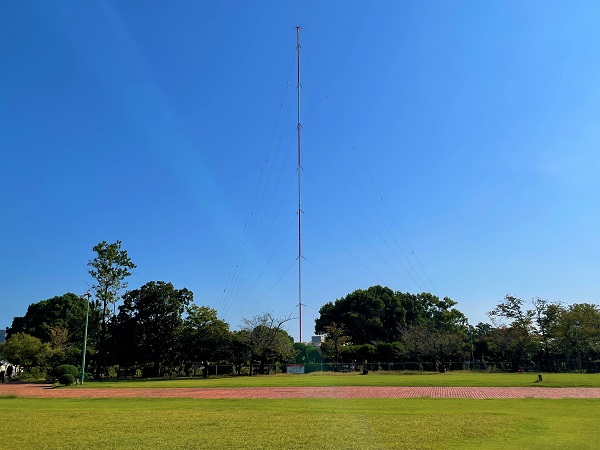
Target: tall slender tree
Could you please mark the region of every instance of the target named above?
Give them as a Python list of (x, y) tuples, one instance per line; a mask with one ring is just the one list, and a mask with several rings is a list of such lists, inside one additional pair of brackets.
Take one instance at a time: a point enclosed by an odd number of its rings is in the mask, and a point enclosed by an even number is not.
[(95, 284), (91, 287), (95, 294), (95, 309), (101, 309), (100, 332), (98, 345), (97, 364), (96, 371), (99, 376), (107, 366), (107, 350), (108, 344), (107, 321), (109, 313), (108, 307), (112, 304), (114, 309), (116, 303), (119, 299), (120, 292), (127, 287), (126, 278), (131, 275), (130, 270), (136, 268), (135, 264), (131, 261), (126, 251), (121, 248), (121, 241), (117, 240), (116, 242), (109, 244), (104, 240), (93, 247), (96, 257), (88, 262), (89, 273), (95, 280)]
[(126, 278), (131, 275), (130, 269), (136, 269), (136, 266), (129, 257), (126, 250), (121, 249), (121, 241), (118, 240), (110, 245), (105, 240), (93, 247), (93, 251), (98, 255), (88, 262), (89, 270), (89, 274), (95, 279), (96, 283), (92, 286), (98, 306), (102, 305), (102, 323), (101, 323), (103, 338), (105, 334), (108, 311), (109, 304), (115, 305), (119, 298), (119, 294), (121, 290), (126, 289), (127, 285)]

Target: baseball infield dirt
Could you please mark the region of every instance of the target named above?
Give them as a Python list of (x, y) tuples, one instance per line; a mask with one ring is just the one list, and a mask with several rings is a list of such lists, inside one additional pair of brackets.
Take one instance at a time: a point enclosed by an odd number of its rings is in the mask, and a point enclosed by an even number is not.
[(413, 398), (417, 397), (486, 399), (495, 398), (545, 398), (549, 399), (572, 398), (600, 398), (600, 388), (486, 387), (333, 387), (270, 387), (248, 388), (97, 388), (75, 387), (54, 387), (48, 384), (17, 384), (8, 383), (0, 385), (0, 395), (15, 395), (21, 397), (52, 398), (196, 398), (201, 399), (246, 398), (276, 399), (289, 398)]

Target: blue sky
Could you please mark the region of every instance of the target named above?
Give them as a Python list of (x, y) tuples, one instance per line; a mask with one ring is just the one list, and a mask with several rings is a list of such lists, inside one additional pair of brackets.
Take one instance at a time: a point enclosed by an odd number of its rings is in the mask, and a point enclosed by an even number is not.
[(600, 92), (600, 7), (594, 2), (525, 1), (521, 2), (300, 2), (3, 2), (0, 23), (0, 203), (0, 326), (7, 326), (32, 303), (68, 292), (84, 293), (92, 282), (85, 267), (97, 242), (120, 240), (138, 267), (128, 283), (132, 289), (152, 280), (163, 280), (194, 291), (196, 304), (212, 306), (236, 329), (241, 319), (266, 312), (292, 317), (287, 330), (298, 340), (297, 194), (296, 165), (296, 24), (301, 26), (302, 211), (302, 272), (303, 340), (309, 340), (320, 306), (357, 289), (379, 284), (405, 292), (427, 291), (454, 299), (473, 324), (487, 319), (485, 314), (509, 293), (527, 300), (537, 296), (555, 301), (599, 303)]

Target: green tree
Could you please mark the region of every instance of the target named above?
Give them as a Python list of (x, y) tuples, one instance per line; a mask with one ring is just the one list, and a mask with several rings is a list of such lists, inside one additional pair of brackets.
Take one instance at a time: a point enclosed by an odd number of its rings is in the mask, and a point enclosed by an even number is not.
[(577, 367), (580, 372), (583, 368), (583, 361), (596, 359), (600, 357), (600, 307), (597, 305), (585, 303), (569, 305), (568, 307), (561, 309), (557, 322), (553, 328), (559, 346), (567, 358), (574, 358), (577, 362)]
[(334, 302), (328, 302), (320, 308), (320, 315), (315, 322), (315, 331), (320, 334), (326, 334), (325, 328), (335, 323), (343, 325), (346, 333), (350, 336), (355, 344), (371, 343), (373, 341), (394, 341), (399, 337), (399, 327), (405, 326), (405, 311), (399, 299), (391, 289), (379, 286), (374, 286), (364, 290), (357, 290)]
[(50, 329), (49, 354), (49, 361), (52, 368), (68, 362), (71, 362), (67, 360), (71, 347), (68, 338), (68, 330), (57, 326)]
[(560, 305), (538, 297), (532, 300), (532, 308), (531, 313), (533, 323), (536, 329), (536, 334), (533, 338), (537, 341), (537, 345), (539, 349), (541, 366), (546, 370), (551, 370), (555, 365), (550, 363), (551, 356), (556, 350), (555, 345), (556, 337), (554, 332), (558, 321), (561, 309)]
[(161, 365), (173, 363), (177, 358), (177, 351), (180, 347), (180, 339), (184, 324), (182, 316), (185, 309), (193, 300), (193, 293), (187, 289), (175, 289), (171, 283), (160, 281), (152, 281), (137, 289), (127, 292), (123, 297), (123, 305), (119, 306), (119, 312), (112, 322), (111, 327), (113, 338), (113, 349), (115, 360), (130, 364), (135, 363), (143, 365), (152, 364), (155, 376), (159, 374)]
[(416, 300), (412, 310), (416, 311), (414, 322), (406, 329), (401, 338), (407, 350), (419, 359), (432, 360), (438, 371), (445, 372), (445, 362), (452, 357), (461, 357), (461, 351), (463, 346), (467, 345), (468, 335), (467, 320), (465, 315), (454, 307), (458, 304), (447, 296), (441, 299), (430, 293), (420, 293), (415, 296)]
[(406, 350), (404, 346), (401, 342), (390, 343), (383, 342), (378, 344), (376, 350), (377, 358), (379, 362), (389, 363), (398, 361), (404, 358), (406, 353)]
[[(85, 321), (86, 307), (87, 305), (86, 300), (75, 294), (71, 293), (67, 293), (61, 296), (58, 296), (29, 305), (25, 316), (14, 318), (11, 327), (7, 330), (8, 337), (15, 333), (25, 333), (38, 338), (44, 342), (50, 342), (52, 338), (52, 330), (58, 328), (67, 330), (67, 343), (73, 345), (78, 346), (82, 344)], [(95, 315), (96, 311), (91, 310), (90, 314)]]
[(5, 342), (0, 345), (0, 353), (4, 359), (8, 360), (13, 364), (22, 366), (24, 369), (29, 370), (36, 368), (46, 369), (47, 364), (50, 353), (50, 347), (48, 343), (44, 343), (39, 339), (28, 334), (19, 332), (14, 334)]
[(491, 311), (487, 313), (496, 329), (492, 335), (492, 342), (511, 360), (511, 369), (516, 372), (521, 365), (529, 360), (529, 355), (535, 353), (536, 349), (533, 337), (535, 332), (533, 321), (534, 313), (530, 310), (525, 310), (523, 300), (511, 295), (506, 295), (504, 301), (500, 303)]
[(373, 286), (365, 290), (357, 290), (334, 302), (328, 302), (320, 308), (320, 315), (315, 322), (315, 331), (321, 334), (325, 333), (325, 327), (334, 323), (343, 325), (346, 333), (355, 345), (388, 342), (400, 342), (404, 331), (412, 326), (421, 326), (465, 334), (467, 318), (455, 307), (457, 303), (447, 297), (441, 300), (437, 297), (429, 293), (414, 294), (398, 292), (393, 292), (390, 288), (379, 286)]
[(192, 362), (201, 361), (205, 367), (204, 376), (208, 377), (208, 372), (207, 368), (210, 361), (217, 361), (225, 358), (228, 356), (231, 337), (228, 324), (218, 318), (216, 310), (206, 306), (190, 305), (187, 309), (187, 316), (184, 321), (181, 343), (183, 343), (183, 348), (181, 352), (188, 359)]
[(476, 326), (471, 328), (470, 338), (472, 341), (473, 359), (484, 363), (486, 358), (488, 359), (492, 356), (491, 345), (491, 339), (494, 328), (488, 323), (479, 322)]
[(325, 338), (321, 346), (321, 350), (325, 358), (326, 358), (334, 362), (334, 371), (338, 371), (342, 353), (351, 341), (351, 337), (347, 335), (343, 326), (334, 322), (331, 324), (324, 327), (325, 334)]
[(402, 339), (406, 349), (419, 359), (432, 359), (435, 364), (438, 371), (443, 373), (446, 369), (445, 364), (449, 356), (459, 353), (463, 344), (463, 340), (461, 336), (455, 332), (429, 327), (415, 326), (409, 328), (404, 334)]
[(371, 344), (363, 344), (355, 347), (355, 352), (359, 360), (365, 363), (369, 362), (374, 360), (376, 356), (376, 347)]
[(455, 333), (462, 335), (466, 334), (466, 329), (467, 320), (465, 315), (456, 308), (457, 302), (447, 297), (440, 300), (438, 297), (429, 293), (420, 293), (416, 297), (419, 312), (414, 322), (415, 325), (444, 332)]
[(92, 287), (99, 305), (102, 305), (102, 329), (105, 331), (108, 313), (108, 306), (112, 304), (114, 306), (119, 299), (119, 295), (120, 291), (126, 289), (127, 285), (126, 278), (131, 275), (130, 270), (137, 267), (130, 259), (126, 250), (121, 249), (121, 241), (117, 241), (109, 245), (105, 240), (93, 247), (93, 251), (96, 252), (96, 257), (92, 260), (88, 261), (89, 270), (89, 274), (95, 279), (95, 283)]
[(296, 353), (295, 356), (295, 363), (300, 364), (313, 364), (322, 362), (322, 355), (320, 349), (313, 345), (299, 342), (294, 342), (293, 347)]
[(282, 327), (292, 317), (277, 318), (268, 312), (263, 314), (255, 316), (249, 319), (243, 319), (243, 328), (246, 332), (247, 337), (253, 358), (259, 362), (259, 373), (264, 374), (266, 365), (276, 361), (285, 362), (290, 362), (293, 360), (295, 353), (293, 346), (293, 340)]
[(252, 352), (247, 330), (237, 330), (230, 333), (229, 359), (235, 366), (237, 375), (241, 375), (241, 371), (242, 365), (250, 363), (252, 358)]

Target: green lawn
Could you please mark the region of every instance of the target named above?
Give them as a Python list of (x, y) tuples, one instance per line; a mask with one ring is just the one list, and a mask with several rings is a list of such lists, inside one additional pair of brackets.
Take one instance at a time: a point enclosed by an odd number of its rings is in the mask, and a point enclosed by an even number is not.
[(4, 448), (211, 448), (317, 448), (322, 449), (345, 448), (369, 449), (414, 448), (597, 448), (600, 441), (600, 400), (542, 400), (538, 399), (484, 400), (449, 399), (297, 399), (275, 400), (254, 399), (230, 400), (162, 399), (58, 399), (0, 398), (0, 434)]
[(203, 379), (141, 380), (129, 381), (87, 382), (83, 385), (87, 388), (98, 387), (106, 388), (137, 387), (155, 388), (166, 387), (212, 387), (216, 388), (239, 387), (279, 387), (302, 386), (477, 386), (500, 387), (600, 387), (600, 374), (552, 373), (543, 373), (543, 382), (537, 383), (537, 373), (497, 373), (457, 371), (443, 374), (435, 373), (423, 373), (371, 372), (365, 376), (357, 374), (315, 373), (300, 375), (272, 375), (248, 377), (232, 377)]

